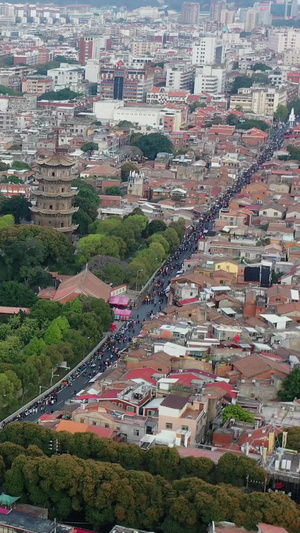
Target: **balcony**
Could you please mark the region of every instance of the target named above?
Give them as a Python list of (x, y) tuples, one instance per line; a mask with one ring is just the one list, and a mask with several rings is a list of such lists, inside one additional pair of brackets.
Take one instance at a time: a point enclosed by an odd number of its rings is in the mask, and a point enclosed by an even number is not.
[(59, 193), (48, 191), (43, 191), (39, 189), (36, 190), (31, 192), (33, 196), (41, 197), (57, 199), (69, 198), (73, 197), (77, 195), (79, 191), (75, 190), (73, 190), (66, 192), (57, 192)]
[(68, 209), (57, 210), (51, 209), (46, 209), (40, 208), (36, 206), (33, 206), (30, 208), (33, 213), (43, 215), (63, 216), (72, 215), (78, 211), (79, 207), (72, 207)]

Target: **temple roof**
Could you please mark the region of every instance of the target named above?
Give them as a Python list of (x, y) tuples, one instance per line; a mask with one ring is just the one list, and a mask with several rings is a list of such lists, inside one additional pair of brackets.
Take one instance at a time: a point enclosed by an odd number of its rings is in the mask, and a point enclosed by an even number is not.
[(67, 155), (58, 153), (55, 153), (50, 156), (43, 159), (39, 159), (35, 162), (40, 166), (59, 167), (57, 166), (70, 167), (74, 165), (74, 164), (73, 160), (69, 157)]

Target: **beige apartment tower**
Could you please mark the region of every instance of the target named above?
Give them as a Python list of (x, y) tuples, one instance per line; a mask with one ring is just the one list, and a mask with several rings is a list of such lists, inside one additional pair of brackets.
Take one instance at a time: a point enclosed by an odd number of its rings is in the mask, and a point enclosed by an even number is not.
[(199, 24), (200, 14), (200, 3), (196, 2), (183, 2), (181, 9), (181, 12), (179, 21), (184, 24), (188, 24), (195, 25)]

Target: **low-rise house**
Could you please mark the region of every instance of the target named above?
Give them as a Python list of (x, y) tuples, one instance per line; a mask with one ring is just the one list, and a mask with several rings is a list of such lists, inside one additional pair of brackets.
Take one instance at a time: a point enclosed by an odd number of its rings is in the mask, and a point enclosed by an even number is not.
[(233, 370), (227, 374), (230, 381), (230, 383), (236, 383), (243, 379), (248, 380), (248, 379), (261, 381), (260, 380), (270, 379), (274, 374), (279, 376), (283, 379), (291, 372), (291, 368), (287, 363), (274, 361), (272, 359), (264, 357), (258, 354), (254, 354), (234, 362), (232, 365)]
[(111, 431), (119, 435), (122, 439), (132, 443), (139, 443), (141, 438), (146, 434), (150, 434), (157, 429), (156, 426), (157, 426), (156, 422), (152, 420), (148, 414), (140, 415), (133, 415), (122, 409), (114, 406), (110, 401), (101, 405), (97, 403), (89, 403), (79, 407), (72, 414), (72, 420), (83, 425), (89, 424), (87, 425), (98, 428)]
[(267, 218), (273, 218), (282, 219), (284, 215), (286, 210), (285, 207), (277, 204), (269, 204), (267, 205), (263, 205), (261, 209), (259, 211), (259, 216), (261, 216)]
[(183, 446), (194, 445), (203, 439), (206, 422), (206, 418), (207, 404), (195, 399), (191, 400), (186, 397), (173, 394), (169, 394), (159, 406), (158, 432), (166, 431), (175, 433), (176, 438), (175, 442), (176, 446)]

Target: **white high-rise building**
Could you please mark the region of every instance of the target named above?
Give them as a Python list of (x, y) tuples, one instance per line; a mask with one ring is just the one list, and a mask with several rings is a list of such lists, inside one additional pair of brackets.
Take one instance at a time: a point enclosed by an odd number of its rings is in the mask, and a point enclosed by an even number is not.
[(299, 29), (291, 28), (281, 28), (272, 30), (270, 37), (268, 46), (273, 50), (278, 53), (284, 52), (288, 50), (300, 50), (300, 33)]
[(202, 37), (198, 43), (193, 46), (192, 53), (192, 64), (198, 66), (212, 64), (220, 64), (224, 63), (225, 55), (225, 49), (224, 44), (221, 40), (216, 37)]
[(168, 65), (166, 69), (166, 86), (174, 90), (192, 90), (194, 79), (194, 67), (191, 65)]
[(201, 94), (204, 92), (211, 94), (219, 94), (224, 92), (225, 88), (226, 70), (221, 67), (208, 65), (203, 65), (205, 66), (197, 68), (196, 73), (194, 90), (194, 94)]
[(258, 11), (255, 9), (248, 9), (246, 17), (245, 26), (245, 30), (246, 32), (250, 32), (257, 26), (258, 22)]

